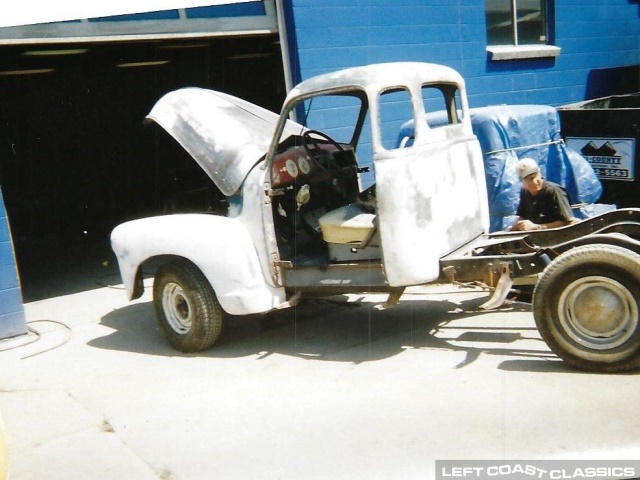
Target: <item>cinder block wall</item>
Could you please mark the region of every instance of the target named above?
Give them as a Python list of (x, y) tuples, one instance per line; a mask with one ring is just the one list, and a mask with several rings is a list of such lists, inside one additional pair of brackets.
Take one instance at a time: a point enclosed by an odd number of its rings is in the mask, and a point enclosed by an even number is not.
[(552, 0), (552, 43), (563, 50), (556, 59), (490, 61), (486, 51), (485, 0), (322, 0), (291, 0), (290, 11), (297, 48), (292, 53), (292, 62), (301, 80), (319, 73), (351, 66), (377, 62), (413, 60), (441, 63), (457, 69), (466, 79), (472, 108), (495, 104), (533, 103), (556, 106), (611, 94), (613, 76), (605, 74), (619, 67), (638, 65), (640, 61), (640, 6), (637, 0)]
[(19, 281), (7, 215), (4, 204), (1, 189), (0, 192), (0, 339), (11, 337), (26, 333), (27, 329)]
[[(617, 93), (621, 84), (631, 91), (640, 91), (638, 68), (640, 61), (640, 0), (550, 0), (550, 43), (562, 49), (558, 57), (524, 60), (492, 61), (487, 53), (485, 7), (485, 0), (322, 0), (285, 0), (292, 70), (295, 82), (323, 73), (347, 67), (380, 62), (405, 61), (422, 61), (443, 64), (458, 70), (465, 78), (471, 107), (507, 104), (538, 104), (558, 106)], [(369, 164), (370, 148), (365, 139), (358, 151), (361, 163)], [(362, 179), (365, 187), (373, 181), (373, 174), (365, 174)], [(326, 131), (331, 134), (332, 125), (326, 125)], [(622, 74), (626, 74), (624, 81), (619, 80)]]

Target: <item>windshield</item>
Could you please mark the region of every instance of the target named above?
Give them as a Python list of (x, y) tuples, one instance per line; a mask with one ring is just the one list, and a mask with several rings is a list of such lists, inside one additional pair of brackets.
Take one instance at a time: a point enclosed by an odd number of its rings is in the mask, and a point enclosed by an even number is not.
[[(331, 94), (326, 93), (307, 98), (296, 105), (293, 109), (296, 113), (296, 120), (304, 130), (313, 130), (318, 131), (342, 145), (350, 145), (354, 153), (357, 153), (357, 161), (361, 168), (362, 183), (367, 185), (373, 182), (371, 134), (370, 128), (364, 128), (368, 124), (369, 116), (368, 103), (365, 92), (358, 90), (352, 90), (341, 93)], [(296, 138), (290, 137), (279, 144), (278, 150), (281, 151), (301, 141), (302, 129)]]
[(306, 99), (297, 109), (299, 123), (309, 129), (321, 131), (340, 143), (356, 145), (360, 133), (361, 125), (360, 115), (364, 103), (359, 96), (345, 95), (323, 95)]

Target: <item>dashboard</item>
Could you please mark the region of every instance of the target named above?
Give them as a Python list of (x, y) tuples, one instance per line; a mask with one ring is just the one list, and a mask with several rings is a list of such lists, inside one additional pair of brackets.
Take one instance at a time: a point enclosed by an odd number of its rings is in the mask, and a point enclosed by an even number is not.
[[(331, 172), (329, 168), (321, 167), (316, 164), (307, 151), (302, 145), (295, 145), (278, 154), (274, 160), (271, 175), (272, 188), (285, 187), (294, 183), (303, 181), (308, 182), (312, 177), (314, 181), (327, 179), (331, 176)], [(321, 155), (331, 158), (334, 164), (339, 155), (344, 155), (334, 145), (328, 144), (320, 144)], [(353, 148), (348, 145), (341, 145), (346, 153), (351, 156), (353, 155)]]

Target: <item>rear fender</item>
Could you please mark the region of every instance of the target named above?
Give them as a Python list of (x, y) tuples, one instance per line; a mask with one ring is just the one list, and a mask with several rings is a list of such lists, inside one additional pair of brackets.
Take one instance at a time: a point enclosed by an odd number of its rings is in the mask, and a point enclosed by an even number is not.
[(212, 286), (223, 309), (230, 314), (245, 314), (266, 312), (279, 306), (286, 301), (284, 289), (270, 285), (264, 275), (252, 240), (245, 226), (235, 219), (205, 214), (179, 214), (146, 218), (123, 223), (115, 228), (111, 235), (112, 248), (117, 257), (121, 275), (128, 297), (133, 300), (141, 295), (140, 274), (141, 265), (147, 260), (168, 255), (187, 259), (199, 268)]

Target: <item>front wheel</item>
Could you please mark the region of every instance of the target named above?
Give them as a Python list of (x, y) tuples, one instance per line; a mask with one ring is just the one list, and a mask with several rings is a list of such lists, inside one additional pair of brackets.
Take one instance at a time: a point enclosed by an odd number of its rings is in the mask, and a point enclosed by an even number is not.
[(621, 247), (609, 245), (588, 245), (571, 249), (555, 259), (543, 273), (534, 291), (533, 300), (533, 311), (537, 327), (542, 337), (550, 348), (567, 363), (584, 370), (609, 373), (626, 371), (640, 366), (640, 255)]
[(221, 332), (224, 313), (211, 286), (200, 270), (190, 262), (183, 260), (177, 260), (160, 267), (155, 276), (153, 290), (153, 300), (156, 317), (170, 344), (175, 348), (183, 352), (195, 352), (204, 350), (212, 346), (218, 338)]

